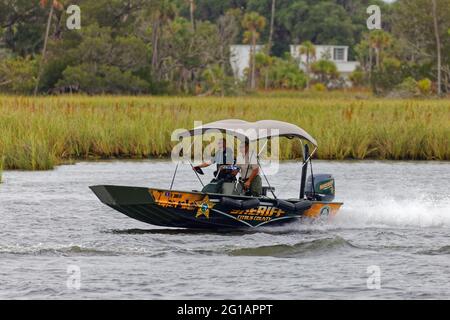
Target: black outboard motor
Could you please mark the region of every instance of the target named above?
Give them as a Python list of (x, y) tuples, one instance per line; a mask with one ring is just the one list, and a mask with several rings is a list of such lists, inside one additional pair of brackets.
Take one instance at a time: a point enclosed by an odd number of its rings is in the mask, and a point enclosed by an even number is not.
[(331, 174), (315, 174), (313, 177), (310, 175), (307, 180), (305, 188), (305, 193), (308, 199), (312, 200), (323, 201), (329, 202), (334, 200), (335, 194), (335, 180)]

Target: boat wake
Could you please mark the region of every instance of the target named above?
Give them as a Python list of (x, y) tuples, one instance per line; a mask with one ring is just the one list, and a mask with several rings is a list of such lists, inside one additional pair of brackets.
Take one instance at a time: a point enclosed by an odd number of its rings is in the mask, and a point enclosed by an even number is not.
[(331, 251), (342, 249), (355, 249), (356, 247), (342, 237), (336, 236), (337, 237), (330, 238), (318, 239), (310, 241), (304, 241), (290, 245), (286, 244), (282, 244), (265, 246), (244, 248), (234, 249), (228, 252), (230, 256), (267, 256), (284, 258), (297, 257), (310, 254), (319, 254), (328, 253)]
[(450, 246), (448, 245), (446, 246), (444, 246), (437, 249), (433, 249), (420, 251), (419, 250), (418, 254), (431, 255), (446, 255), (450, 254)]
[(22, 255), (63, 257), (84, 256), (119, 256), (126, 255), (130, 256), (139, 255), (144, 255), (148, 257), (159, 257), (166, 254), (164, 252), (152, 250), (144, 247), (128, 247), (109, 249), (111, 248), (98, 248), (88, 247), (81, 245), (55, 245), (45, 246), (41, 244), (27, 246), (23, 245), (0, 245), (0, 255)]
[(76, 245), (62, 246), (49, 247), (45, 247), (41, 245), (24, 246), (16, 245), (11, 245), (1, 246), (0, 244), (0, 254), (23, 255), (50, 256), (77, 256), (82, 255), (91, 256), (95, 255), (96, 256), (101, 255), (108, 256), (117, 255), (117, 253), (112, 251), (95, 249)]
[(369, 202), (365, 201), (348, 201), (335, 218), (333, 219), (332, 224), (336, 226), (347, 227), (349, 226), (354, 227), (420, 227), (450, 227), (450, 200), (442, 200), (438, 202), (428, 200), (402, 200), (384, 199), (386, 200)]
[(305, 234), (312, 233), (316, 234), (321, 233), (325, 234), (332, 230), (347, 229), (381, 228), (445, 228), (450, 227), (450, 200), (433, 201), (427, 200), (402, 200), (385, 199), (372, 201), (364, 200), (347, 200), (336, 216), (330, 219), (326, 218), (319, 219), (312, 221), (299, 221), (277, 227), (263, 227), (245, 230), (196, 230), (169, 228), (108, 230), (107, 232), (118, 234), (154, 234), (171, 235), (184, 234), (188, 235), (205, 234), (225, 234), (230, 236), (234, 235), (241, 236), (242, 234), (257, 233), (263, 233), (279, 235), (283, 234), (300, 233)]

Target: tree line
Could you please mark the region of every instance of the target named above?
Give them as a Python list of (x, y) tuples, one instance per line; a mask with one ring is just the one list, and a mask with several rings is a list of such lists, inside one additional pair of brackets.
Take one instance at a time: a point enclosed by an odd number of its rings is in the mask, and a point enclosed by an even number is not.
[[(69, 92), (127, 94), (171, 94), (226, 95), (260, 89), (306, 89), (325, 90), (345, 86), (348, 82), (341, 78), (334, 63), (327, 58), (317, 57), (314, 44), (329, 44), (350, 46), (349, 58), (360, 62), (360, 67), (349, 76), (353, 86), (370, 87), (376, 94), (417, 95), (441, 94), (450, 91), (450, 0), (399, 0), (390, 4), (376, 0), (183, 0), (0, 0), (0, 92), (22, 94), (52, 94)], [(250, 45), (250, 62), (244, 80), (235, 80), (230, 63), (230, 45), (243, 43)], [(372, 4), (380, 5), (382, 15), (382, 30), (368, 31), (366, 8)], [(68, 30), (64, 23), (68, 15), (64, 9), (73, 4), (81, 7), (81, 30)], [(288, 53), (290, 44), (301, 44), (299, 53), (305, 56), (304, 68), (299, 69), (299, 62)], [(257, 45), (263, 45), (263, 50), (257, 50)]]

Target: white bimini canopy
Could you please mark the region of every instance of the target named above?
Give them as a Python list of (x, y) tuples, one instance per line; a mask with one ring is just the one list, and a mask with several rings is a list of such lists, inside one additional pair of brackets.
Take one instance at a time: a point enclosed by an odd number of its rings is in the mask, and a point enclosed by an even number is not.
[(195, 128), (182, 134), (181, 137), (196, 135), (200, 135), (206, 133), (209, 131), (215, 130), (241, 138), (249, 139), (250, 141), (254, 141), (266, 138), (279, 137), (286, 137), (290, 139), (295, 137), (306, 140), (316, 146), (318, 145), (315, 139), (303, 129), (293, 124), (285, 122), (273, 120), (263, 120), (255, 122), (249, 122), (237, 119), (229, 119), (227, 120), (222, 120), (209, 123)]

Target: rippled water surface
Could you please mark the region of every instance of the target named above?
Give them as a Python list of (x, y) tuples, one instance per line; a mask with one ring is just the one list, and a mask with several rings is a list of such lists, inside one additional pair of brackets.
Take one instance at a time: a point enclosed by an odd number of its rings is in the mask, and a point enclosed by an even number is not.
[[(317, 173), (333, 173), (336, 179), (337, 198), (346, 203), (335, 220), (309, 225), (293, 224), (282, 227), (262, 229), (256, 232), (213, 233), (159, 228), (133, 220), (101, 204), (87, 186), (97, 184), (113, 184), (143, 186), (169, 187), (174, 167), (170, 162), (159, 161), (82, 163), (59, 167), (52, 172), (4, 172), (4, 181), (0, 188), (0, 298), (27, 299), (42, 298), (144, 299), (199, 298), (222, 299), (282, 299), (439, 298), (450, 299), (450, 163), (436, 162), (329, 162), (317, 161), (314, 168)], [(280, 197), (296, 197), (298, 190), (299, 164), (289, 162), (281, 165), (279, 175), (270, 178)], [(199, 184), (189, 167), (181, 167), (175, 183), (175, 189), (199, 189)], [(78, 267), (80, 271), (80, 289), (76, 290), (76, 278)], [(379, 269), (381, 288), (377, 289), (377, 273)]]

